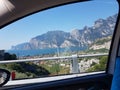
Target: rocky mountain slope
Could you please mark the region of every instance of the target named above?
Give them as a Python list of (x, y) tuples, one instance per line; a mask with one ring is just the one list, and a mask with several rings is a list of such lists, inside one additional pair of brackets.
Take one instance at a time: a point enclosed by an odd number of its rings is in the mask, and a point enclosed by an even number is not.
[(14, 50), (24, 50), (39, 49), (50, 48), (54, 48), (61, 47), (59, 48), (70, 47), (82, 47), (80, 48), (85, 47), (91, 45), (93, 43), (98, 39), (110, 36), (113, 34), (114, 27), (116, 22), (117, 14), (116, 14), (112, 16), (107, 17), (109, 18), (103, 19), (99, 19), (95, 21), (93, 26), (89, 27), (85, 26), (84, 28), (80, 30), (81, 29), (76, 29), (70, 32), (58, 31), (59, 30), (53, 31), (48, 31), (47, 33), (37, 36), (33, 38), (28, 42), (16, 45), (17, 46), (12, 46), (11, 49)]
[(89, 48), (90, 49), (95, 50), (104, 49), (102, 48), (107, 49), (108, 49), (109, 51), (111, 42), (112, 37), (111, 36), (107, 36), (109, 37), (102, 38), (95, 41)]

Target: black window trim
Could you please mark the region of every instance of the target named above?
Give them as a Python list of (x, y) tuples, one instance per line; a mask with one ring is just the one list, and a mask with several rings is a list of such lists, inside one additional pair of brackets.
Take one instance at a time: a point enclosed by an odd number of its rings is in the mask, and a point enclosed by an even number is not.
[[(120, 27), (119, 28), (120, 23), (120, 0), (116, 0), (118, 3), (118, 15), (116, 23), (114, 30), (114, 31), (111, 43), (110, 47), (110, 51), (109, 52), (107, 64), (106, 69), (106, 73), (108, 74), (112, 74), (112, 76), (114, 72), (115, 62), (118, 52), (119, 48), (118, 45), (119, 47), (119, 41), (120, 35), (117, 33), (120, 33), (120, 29), (119, 31)], [(113, 59), (113, 57), (114, 57), (114, 58)]]
[[(0, 89), (4, 88), (2, 89), (10, 89), (15, 90), (13, 89), (18, 90), (28, 90), (26, 89), (33, 90), (46, 90), (50, 89), (48, 90), (53, 90), (57, 88), (61, 90), (64, 90), (62, 89), (68, 90), (68, 89), (75, 88), (71, 90), (74, 90), (76, 88), (89, 88), (94, 85), (98, 85), (98, 87), (107, 88), (109, 88), (110, 90), (112, 78), (112, 75), (104, 73), (100, 74), (90, 75), (78, 77), (66, 79), (53, 81), (46, 82), (40, 83), (27, 84), (23, 85), (18, 85), (3, 87)], [(61, 89), (59, 88), (63, 88)], [(66, 89), (64, 88), (68, 88)]]

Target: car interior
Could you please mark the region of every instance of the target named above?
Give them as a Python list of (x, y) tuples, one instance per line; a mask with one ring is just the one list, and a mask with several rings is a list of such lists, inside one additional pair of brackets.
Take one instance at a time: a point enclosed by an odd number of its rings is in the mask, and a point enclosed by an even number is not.
[[(44, 77), (46, 78), (46, 81), (45, 82), (41, 82), (44, 79), (40, 78), (42, 80), (40, 81), (38, 79), (38, 81), (30, 83), (27, 83), (27, 81), (21, 80), (22, 83), (20, 84), (16, 84), (20, 81), (16, 79), (14, 84), (13, 85), (11, 81), (11, 85), (7, 85), (7, 83), (9, 84), (12, 76), (13, 79), (15, 77), (10, 75), (13, 75), (9, 70), (3, 69), (1, 65), (4, 64), (11, 63), (13, 62), (18, 63), (18, 62), (22, 63), (26, 60), (26, 62), (33, 61), (37, 61), (38, 59), (34, 59), (28, 58), (26, 59), (22, 58), (21, 61), (19, 60), (0, 60), (0, 89), (3, 90), (28, 90), (26, 89), (33, 90), (119, 90), (120, 86), (120, 40), (120, 14), (119, 10), (120, 4), (120, 0), (105, 0), (110, 2), (109, 4), (113, 3), (109, 1), (114, 1), (119, 6), (116, 6), (118, 10), (117, 14), (117, 18), (116, 18), (114, 30), (112, 36), (110, 47), (110, 48), (107, 54), (103, 54), (108, 56), (108, 60), (106, 64), (105, 70), (101, 70), (101, 72), (99, 73), (95, 73), (89, 74), (89, 72), (88, 72), (84, 74), (84, 71), (79, 77), (79, 71), (76, 63), (78, 63), (79, 62), (74, 62), (77, 59), (73, 59), (73, 70), (72, 74), (70, 73), (69, 75), (76, 75), (75, 77), (65, 78), (67, 75), (63, 74), (63, 76), (61, 73), (61, 79), (57, 79), (49, 81), (50, 80), (47, 81), (48, 78)], [(98, 1), (102, 6), (102, 3), (100, 3), (100, 0), (0, 0), (0, 28), (1, 30), (4, 28), (8, 27), (10, 24), (15, 23), (20, 20), (40, 12), (44, 12), (44, 11), (53, 9), (58, 7), (58, 8), (62, 6), (69, 5), (77, 3), (85, 3), (95, 1), (95, 2)], [(59, 56), (59, 52), (57, 57), (50, 57), (51, 58), (54, 60), (58, 59), (69, 58), (69, 59), (74, 57), (77, 58), (84, 58), (84, 53), (80, 55), (82, 56), (76, 55), (78, 56), (73, 55), (72, 57), (58, 57)], [(48, 57), (47, 54), (45, 58), (42, 58), (38, 60), (48, 60)], [(107, 11), (101, 10), (102, 15), (103, 14), (108, 12)], [(51, 74), (50, 78), (55, 78), (57, 77), (57, 75), (53, 76)], [(86, 57), (90, 58), (92, 56), (86, 55)], [(97, 54), (94, 52), (96, 56), (100, 56), (101, 55)], [(84, 6), (81, 10), (85, 10)], [(39, 78), (35, 77), (35, 81), (36, 80)], [(110, 20), (108, 20), (108, 24), (110, 22), (111, 24)], [(57, 35), (57, 39), (59, 37), (58, 33)], [(89, 22), (89, 18), (86, 17), (88, 20)], [(63, 65), (64, 67), (64, 64), (61, 64), (61, 66)], [(88, 36), (85, 33), (86, 37)], [(49, 36), (47, 39), (50, 38)], [(88, 7), (87, 4), (86, 7)], [(107, 4), (106, 7), (108, 7)], [(88, 21), (84, 22), (87, 23), (87, 22)], [(51, 37), (53, 35), (52, 33)], [(64, 35), (67, 36), (67, 34)], [(61, 35), (60, 35), (60, 36), (64, 37)], [(31, 81), (33, 79), (32, 77)], [(96, 8), (98, 7), (93, 7)], [(46, 19), (48, 18), (43, 18)], [(99, 32), (98, 35), (99, 37)], [(71, 41), (73, 40), (72, 38)], [(40, 62), (43, 63), (45, 62)], [(29, 64), (24, 64), (27, 65)], [(99, 66), (102, 67), (104, 66)]]

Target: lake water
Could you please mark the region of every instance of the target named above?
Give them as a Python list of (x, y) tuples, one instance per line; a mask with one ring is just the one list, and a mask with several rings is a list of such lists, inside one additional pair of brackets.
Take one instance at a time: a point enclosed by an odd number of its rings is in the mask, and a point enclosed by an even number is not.
[(7, 50), (6, 52), (10, 53), (11, 54), (16, 54), (18, 56), (29, 56), (27, 55), (32, 56), (40, 55), (47, 54), (57, 54), (59, 51), (59, 53), (70, 52), (76, 52), (81, 51), (86, 49), (86, 47), (82, 48), (78, 47), (70, 47), (66, 48), (61, 48), (57, 49), (59, 48), (54, 48), (42, 49), (28, 50)]

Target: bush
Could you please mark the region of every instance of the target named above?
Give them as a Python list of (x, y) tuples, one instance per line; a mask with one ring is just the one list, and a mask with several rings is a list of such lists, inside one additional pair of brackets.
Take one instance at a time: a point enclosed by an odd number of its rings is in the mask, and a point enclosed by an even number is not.
[(109, 57), (105, 56), (103, 56), (99, 58), (100, 62), (99, 60), (99, 64), (96, 64), (92, 66), (92, 67), (87, 70), (87, 72), (102, 71), (106, 69), (107, 59)]

